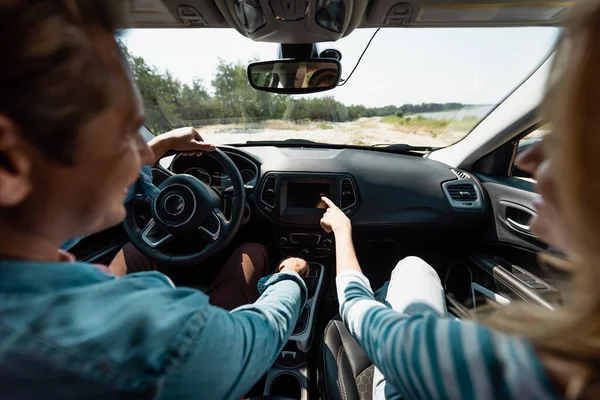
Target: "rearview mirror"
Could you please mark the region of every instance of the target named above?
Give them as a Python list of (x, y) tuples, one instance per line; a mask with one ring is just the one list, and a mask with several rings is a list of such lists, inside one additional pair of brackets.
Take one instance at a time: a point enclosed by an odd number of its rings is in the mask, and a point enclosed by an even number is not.
[(279, 60), (253, 63), (248, 66), (248, 78), (251, 85), (254, 89), (276, 93), (291, 94), (299, 94), (312, 93), (330, 90), (337, 86), (341, 76), (341, 64), (336, 59), (313, 59), (302, 61), (291, 59)]

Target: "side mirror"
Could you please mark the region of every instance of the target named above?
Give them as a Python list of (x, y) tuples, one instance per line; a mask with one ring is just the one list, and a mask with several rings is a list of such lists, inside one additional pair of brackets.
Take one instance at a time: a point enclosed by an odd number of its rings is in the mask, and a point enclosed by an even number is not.
[(248, 78), (251, 86), (255, 89), (269, 92), (285, 94), (302, 94), (320, 92), (330, 90), (337, 86), (341, 77), (341, 66), (340, 62), (334, 59), (311, 59), (303, 61), (292, 59), (287, 59), (283, 60), (278, 60), (252, 63), (248, 67)]

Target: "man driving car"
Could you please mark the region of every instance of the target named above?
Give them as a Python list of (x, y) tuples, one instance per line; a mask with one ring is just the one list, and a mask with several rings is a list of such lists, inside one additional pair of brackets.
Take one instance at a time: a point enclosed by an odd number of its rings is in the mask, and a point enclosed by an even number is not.
[[(0, 42), (0, 261), (0, 397), (4, 399), (51, 398), (185, 398), (240, 399), (271, 366), (290, 335), (308, 293), (301, 276), (307, 274), (307, 263), (292, 259), (280, 264), (279, 273), (260, 280), (261, 296), (255, 303), (236, 308), (232, 313), (209, 304), (209, 297), (197, 290), (173, 287), (169, 279), (157, 271), (115, 277), (105, 267), (79, 262), (59, 248), (66, 240), (95, 233), (119, 223), (127, 215), (123, 204), (143, 165), (153, 164), (157, 156), (138, 133), (143, 120), (141, 106), (126, 65), (126, 61), (115, 40), (116, 29), (123, 26), (124, 2), (109, 0), (0, 0), (0, 37), (12, 39)], [(194, 149), (208, 150), (196, 142)]]
[[(267, 272), (269, 265), (268, 251), (263, 246), (257, 243), (247, 243), (235, 250), (220, 269), (217, 275), (213, 280), (208, 291), (210, 303), (228, 310), (232, 310), (240, 306), (252, 303), (258, 299), (259, 295), (257, 287), (258, 282)], [(169, 151), (176, 151), (185, 156), (201, 156), (203, 152), (215, 151), (215, 146), (204, 142), (200, 134), (194, 129), (189, 127), (172, 130), (151, 140), (148, 144), (154, 155), (149, 165), (154, 165)], [(109, 265), (109, 270), (117, 276), (123, 276), (129, 273), (152, 271), (158, 271), (165, 272), (169, 267), (155, 262), (144, 255), (128, 242)], [(144, 166), (140, 177), (134, 186), (130, 190), (126, 201), (139, 194), (152, 201), (159, 190), (153, 185), (151, 180), (152, 174), (149, 166)], [(306, 263), (301, 260), (286, 260), (285, 263), (293, 262)]]

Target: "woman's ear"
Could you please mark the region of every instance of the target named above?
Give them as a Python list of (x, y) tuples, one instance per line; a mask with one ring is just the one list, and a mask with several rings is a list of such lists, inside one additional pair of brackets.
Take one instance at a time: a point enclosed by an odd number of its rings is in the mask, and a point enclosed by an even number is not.
[(30, 156), (27, 151), (27, 145), (19, 133), (15, 124), (5, 116), (0, 113), (0, 207), (7, 208), (17, 206), (25, 200), (31, 191), (32, 187), (30, 174), (31, 166)]

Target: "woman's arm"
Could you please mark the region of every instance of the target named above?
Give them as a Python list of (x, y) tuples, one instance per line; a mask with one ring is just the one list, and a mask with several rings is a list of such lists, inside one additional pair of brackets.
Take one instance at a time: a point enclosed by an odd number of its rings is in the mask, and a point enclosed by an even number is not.
[(320, 223), (327, 232), (334, 232), (336, 241), (337, 275), (336, 281), (341, 315), (344, 323), (374, 364), (384, 374), (388, 386), (387, 395), (409, 399), (443, 398), (460, 399), (507, 398), (554, 398), (534, 350), (525, 340), (497, 333), (475, 323), (439, 317), (435, 312), (410, 315), (398, 312), (375, 300), (369, 281), (363, 274), (355, 254), (351, 233), (350, 221), (330, 200), (323, 198), (329, 208)]
[(436, 398), (459, 399), (489, 399), (493, 398), (514, 399), (556, 399), (533, 346), (524, 339), (496, 332), (475, 322), (440, 317), (435, 312), (410, 315), (397, 312), (376, 301), (367, 278), (356, 272), (346, 272), (338, 276), (336, 281), (341, 308), (341, 315), (346, 326), (375, 365), (386, 378), (386, 393), (392, 397), (401, 396), (406, 399), (431, 399)]
[(353, 271), (362, 272), (356, 256), (354, 246), (352, 240), (352, 231), (351, 222), (343, 212), (327, 197), (322, 197), (322, 199), (328, 207), (321, 221), (321, 225), (324, 230), (329, 233), (333, 232), (335, 237), (336, 247), (336, 271), (338, 275), (346, 271)]

